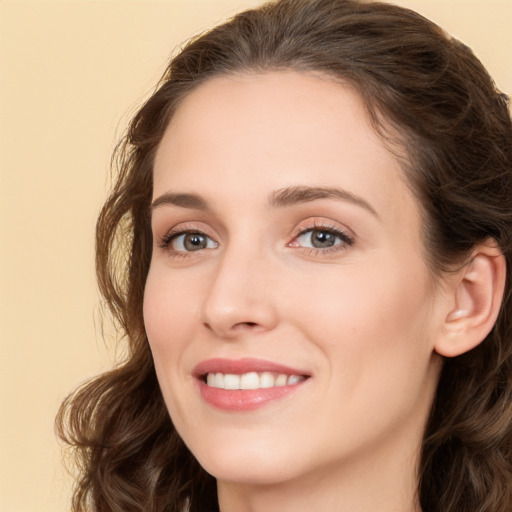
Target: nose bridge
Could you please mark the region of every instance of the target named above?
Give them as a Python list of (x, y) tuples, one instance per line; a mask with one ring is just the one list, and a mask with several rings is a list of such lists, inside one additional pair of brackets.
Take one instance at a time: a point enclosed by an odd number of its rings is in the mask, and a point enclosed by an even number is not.
[(276, 321), (276, 311), (272, 291), (268, 285), (273, 272), (271, 264), (263, 253), (261, 246), (249, 241), (239, 240), (228, 244), (219, 258), (203, 308), (203, 323), (219, 336), (229, 337), (247, 329), (258, 330), (267, 330), (272, 328)]

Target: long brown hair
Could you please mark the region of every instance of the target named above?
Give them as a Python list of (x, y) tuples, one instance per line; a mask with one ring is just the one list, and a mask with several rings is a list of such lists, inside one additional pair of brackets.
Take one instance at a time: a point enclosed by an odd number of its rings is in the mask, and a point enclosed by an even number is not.
[(57, 421), (59, 435), (75, 449), (80, 471), (73, 498), (73, 510), (163, 512), (188, 510), (198, 512), (218, 510), (215, 482), (200, 466), (179, 438), (167, 413), (156, 378), (142, 317), (143, 292), (151, 255), (152, 240), (149, 223), (153, 159), (168, 122), (182, 99), (194, 88), (216, 75), (284, 69), (321, 72), (355, 89), (363, 99), (375, 128), (390, 147), (405, 150), (404, 172), (423, 209), (425, 254), (434, 273), (441, 273), (466, 256), (475, 244), (494, 237), (504, 254), (509, 269), (504, 300), (497, 323), (483, 343), (465, 355), (446, 360), (424, 437), (418, 481), (418, 497), (424, 512), (510, 512), (512, 508), (512, 314), (510, 270), (512, 266), (512, 126), (506, 97), (500, 93), (472, 51), (415, 12), (388, 4), (351, 0), (280, 0), (240, 14), (187, 44), (171, 61), (156, 90), (135, 116), (113, 159), (117, 173), (113, 189), (102, 210), (97, 225), (97, 271), (100, 290), (128, 343), (128, 355), (121, 365), (81, 387), (63, 403)]

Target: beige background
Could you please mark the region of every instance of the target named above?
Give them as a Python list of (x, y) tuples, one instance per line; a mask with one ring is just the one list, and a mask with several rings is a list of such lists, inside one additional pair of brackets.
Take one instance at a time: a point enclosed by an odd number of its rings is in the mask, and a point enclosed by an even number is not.
[[(61, 466), (59, 449), (53, 435), (53, 418), (61, 399), (76, 385), (111, 364), (114, 352), (105, 348), (99, 334), (96, 291), (93, 267), (93, 237), (95, 218), (106, 192), (108, 160), (113, 146), (131, 114), (159, 78), (171, 48), (243, 7), (259, 4), (258, 0), (77, 1), (48, 1), (0, 0), (0, 403), (0, 512), (57, 512), (67, 510), (70, 482)], [(398, 3), (418, 9), (472, 46), (505, 92), (512, 93), (512, 70), (508, 54), (512, 48), (512, 0), (405, 0)]]

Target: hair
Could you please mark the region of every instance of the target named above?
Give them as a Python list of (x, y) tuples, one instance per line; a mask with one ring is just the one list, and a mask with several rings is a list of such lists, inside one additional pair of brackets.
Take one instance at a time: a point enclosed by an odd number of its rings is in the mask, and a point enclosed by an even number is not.
[(73, 495), (73, 511), (188, 511), (195, 512), (218, 511), (215, 479), (202, 469), (177, 433), (168, 414), (158, 384), (143, 321), (142, 308), (144, 288), (152, 251), (149, 208), (152, 194), (152, 170), (155, 153), (174, 111), (191, 91), (215, 76), (285, 70), (320, 73), (353, 88), (362, 98), (374, 127), (390, 147), (402, 149), (404, 175), (422, 207), (426, 258), (435, 274), (440, 275), (467, 258), (476, 244), (495, 239), (505, 257), (508, 270), (505, 294), (497, 323), (484, 341), (476, 348), (463, 355), (445, 360), (424, 436), (418, 478), (418, 499), (424, 512), (510, 512), (512, 508), (512, 312), (511, 293), (512, 243), (512, 125), (506, 96), (499, 92), (483, 66), (469, 48), (417, 13), (390, 4), (350, 0), (280, 0), (244, 12), (187, 43), (172, 59), (155, 91), (135, 115), (113, 158), (116, 180), (97, 222), (97, 273), (100, 290), (128, 345), (127, 357), (117, 367), (82, 386), (62, 404), (57, 420), (58, 435), (73, 447), (80, 472)]

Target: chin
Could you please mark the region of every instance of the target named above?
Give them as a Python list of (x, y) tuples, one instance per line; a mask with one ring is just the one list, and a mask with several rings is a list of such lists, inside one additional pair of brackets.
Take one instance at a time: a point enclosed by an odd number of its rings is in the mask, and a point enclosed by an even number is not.
[(262, 464), (256, 462), (244, 460), (243, 462), (230, 460), (228, 461), (205, 461), (205, 465), (200, 461), (203, 468), (210, 474), (220, 481), (249, 485), (275, 485), (292, 479), (296, 476), (291, 470), (289, 461), (287, 467), (268, 461)]
[[(292, 454), (270, 445), (263, 446), (260, 442), (249, 447), (247, 443), (237, 446), (232, 443), (230, 447), (220, 444), (210, 445), (209, 449), (202, 452), (192, 450), (202, 467), (219, 481), (226, 481), (251, 485), (264, 485), (275, 484), (289, 480), (297, 476), (299, 465)], [(216, 446), (212, 451), (211, 446)]]

